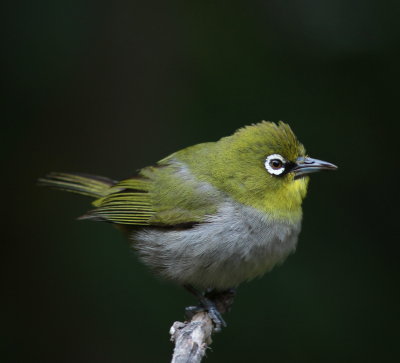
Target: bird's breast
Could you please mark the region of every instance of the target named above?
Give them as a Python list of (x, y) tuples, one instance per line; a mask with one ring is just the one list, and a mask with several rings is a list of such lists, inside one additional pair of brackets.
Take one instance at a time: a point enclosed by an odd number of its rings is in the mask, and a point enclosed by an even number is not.
[(162, 231), (149, 228), (133, 235), (134, 245), (143, 261), (164, 277), (182, 284), (190, 284), (204, 288), (226, 289), (236, 286), (242, 282), (263, 274), (285, 259), (295, 249), (300, 228), (300, 218), (296, 220), (290, 220), (274, 219), (269, 215), (249, 206), (230, 200), (220, 205), (216, 214), (208, 217), (206, 221), (188, 229), (176, 231), (172, 230)]

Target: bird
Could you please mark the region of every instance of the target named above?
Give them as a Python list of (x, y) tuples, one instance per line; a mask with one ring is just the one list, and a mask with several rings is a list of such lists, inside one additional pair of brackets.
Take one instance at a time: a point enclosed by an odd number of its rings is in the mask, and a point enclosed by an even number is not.
[(157, 275), (183, 286), (199, 299), (199, 305), (186, 308), (189, 315), (201, 310), (209, 312), (216, 332), (227, 325), (221, 314), (229, 310), (237, 287), (242, 283), (264, 274), (283, 261), (295, 251), (301, 227), (302, 213), (302, 202), (307, 193), (309, 174), (323, 170), (334, 170), (338, 167), (331, 163), (309, 157), (288, 124), (284, 122), (262, 121), (239, 129), (231, 135), (214, 142), (207, 142), (184, 148), (141, 170), (135, 176), (119, 181), (83, 173), (52, 172), (39, 180), (39, 184), (50, 187), (84, 195), (94, 198), (91, 209), (79, 219), (112, 223), (126, 234), (140, 260)]

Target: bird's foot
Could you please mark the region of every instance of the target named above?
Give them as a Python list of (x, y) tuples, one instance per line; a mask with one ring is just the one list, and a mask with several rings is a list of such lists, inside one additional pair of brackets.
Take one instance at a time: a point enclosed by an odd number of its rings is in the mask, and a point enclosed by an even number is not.
[(186, 315), (190, 320), (196, 313), (206, 311), (209, 315), (214, 324), (214, 332), (220, 332), (222, 328), (227, 326), (221, 314), (229, 311), (236, 293), (235, 289), (231, 289), (224, 291), (216, 291), (211, 289), (207, 290), (204, 294), (195, 289), (191, 286), (185, 286), (186, 289), (195, 296), (197, 297), (200, 303), (199, 306), (190, 306), (185, 309)]
[(207, 312), (210, 318), (214, 324), (214, 332), (220, 332), (222, 329), (222, 327), (226, 327), (227, 325), (223, 318), (221, 314), (218, 310), (214, 302), (204, 297), (200, 300), (200, 306), (189, 306), (185, 308), (185, 314), (188, 319), (190, 319), (196, 314), (200, 312)]

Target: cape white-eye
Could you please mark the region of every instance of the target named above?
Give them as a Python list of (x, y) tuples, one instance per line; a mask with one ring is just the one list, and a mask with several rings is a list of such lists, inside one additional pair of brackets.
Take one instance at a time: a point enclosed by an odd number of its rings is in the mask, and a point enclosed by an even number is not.
[[(197, 295), (203, 308), (209, 311), (218, 330), (224, 323), (213, 302), (230, 301), (231, 291), (242, 282), (263, 274), (285, 259), (295, 249), (301, 225), (302, 214), (301, 203), (307, 192), (308, 174), (322, 170), (333, 170), (338, 167), (330, 163), (308, 157), (303, 146), (297, 139), (288, 125), (282, 122), (277, 123), (263, 122), (240, 129), (231, 136), (223, 138), (216, 142), (203, 143), (183, 149), (159, 161), (156, 165), (142, 169), (137, 176), (118, 182), (107, 178), (77, 173), (51, 173), (38, 181), (44, 185), (94, 197), (93, 209), (80, 218), (114, 223), (126, 232), (141, 260), (159, 275), (184, 286)], [(227, 310), (219, 304), (220, 313)]]

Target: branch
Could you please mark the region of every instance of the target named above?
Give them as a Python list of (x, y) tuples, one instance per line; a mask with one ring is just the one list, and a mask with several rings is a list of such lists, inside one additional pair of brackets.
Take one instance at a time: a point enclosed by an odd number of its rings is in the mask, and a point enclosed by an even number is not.
[(192, 317), (191, 321), (183, 323), (181, 322), (175, 322), (170, 329), (171, 341), (175, 341), (175, 347), (171, 363), (199, 363), (204, 356), (209, 345), (212, 343), (211, 336), (213, 329), (213, 323), (207, 312), (201, 312), (196, 314)]

